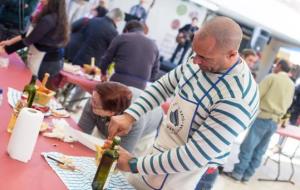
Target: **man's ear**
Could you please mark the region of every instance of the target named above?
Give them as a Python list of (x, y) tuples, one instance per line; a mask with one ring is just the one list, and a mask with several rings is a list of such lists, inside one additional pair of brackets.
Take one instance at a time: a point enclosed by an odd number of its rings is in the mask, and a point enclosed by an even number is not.
[(230, 50), (228, 53), (228, 58), (231, 59), (235, 58), (238, 54), (238, 51), (234, 50)]

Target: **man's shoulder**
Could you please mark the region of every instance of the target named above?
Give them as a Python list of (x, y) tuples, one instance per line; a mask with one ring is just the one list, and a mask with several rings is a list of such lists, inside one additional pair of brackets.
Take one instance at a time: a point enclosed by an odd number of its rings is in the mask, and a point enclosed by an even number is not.
[(154, 40), (148, 37), (142, 33), (136, 32), (129, 32), (131, 33), (126, 33), (119, 35), (119, 38), (124, 40), (128, 40), (128, 42), (135, 43), (139, 42), (142, 45), (148, 44), (149, 45), (153, 46), (153, 47), (158, 49), (156, 44)]
[(129, 88), (132, 93), (133, 97), (132, 99), (134, 100), (140, 96), (143, 91), (143, 90), (130, 86)]

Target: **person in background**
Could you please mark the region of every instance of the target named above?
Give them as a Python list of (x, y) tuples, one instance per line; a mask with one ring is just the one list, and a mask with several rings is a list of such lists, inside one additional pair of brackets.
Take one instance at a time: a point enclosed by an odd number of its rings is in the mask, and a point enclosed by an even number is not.
[[(140, 95), (142, 91), (133, 87), (127, 87), (121, 83), (113, 82), (104, 82), (96, 85), (95, 89), (93, 91), (91, 99), (86, 103), (78, 124), (79, 126), (85, 133), (91, 134), (96, 126), (100, 134), (104, 138), (108, 138), (108, 126), (111, 116), (122, 114), (124, 110), (128, 108), (132, 100), (136, 99)], [(127, 134), (128, 135), (122, 137), (121, 146), (125, 148), (128, 152), (133, 152), (137, 155), (142, 155), (148, 148), (152, 146), (159, 127), (163, 118), (163, 112), (161, 108), (157, 108), (138, 120), (134, 125), (134, 129)]]
[(90, 20), (90, 18), (86, 17), (84, 17), (76, 21), (71, 25), (71, 29), (70, 40), (67, 45), (64, 51), (64, 56), (67, 62), (72, 62), (72, 61), (76, 55), (77, 51), (81, 48), (82, 42), (83, 42), (85, 37), (84, 32), (88, 23)]
[(152, 109), (158, 106), (169, 97), (174, 96), (170, 106), (166, 120), (160, 128), (158, 136), (155, 141), (152, 151), (148, 155), (141, 157), (135, 157), (121, 148), (119, 152), (118, 168), (123, 171), (136, 173), (129, 176), (129, 181), (138, 189), (175, 189), (184, 183), (184, 189), (198, 189), (199, 181), (208, 168), (214, 168), (223, 163), (231, 150), (231, 144), (238, 135), (249, 127), (257, 115), (259, 101), (258, 88), (247, 65), (240, 57), (238, 51), (242, 37), (242, 31), (238, 24), (228, 17), (215, 17), (205, 23), (201, 29), (195, 33), (192, 45), (195, 56), (185, 64), (180, 65), (148, 87), (140, 97), (121, 115), (112, 117), (109, 126), (109, 139), (116, 135), (123, 136), (131, 130), (132, 123)]
[[(65, 58), (71, 62), (75, 65), (83, 66), (85, 64), (90, 64), (93, 57), (95, 58), (95, 64), (98, 68), (100, 65), (100, 60), (106, 51), (109, 46), (111, 42), (118, 34), (116, 27), (117, 23), (123, 20), (124, 16), (123, 12), (119, 8), (115, 8), (108, 12), (106, 16), (101, 18), (97, 17), (87, 20), (83, 26), (79, 27), (77, 32), (74, 32), (69, 43), (66, 48), (66, 54)], [(76, 87), (74, 94), (71, 98), (69, 105), (67, 106), (67, 110), (72, 111), (76, 111), (76, 100), (81, 99), (84, 95), (85, 92), (79, 87)]]
[(138, 21), (145, 22), (147, 17), (147, 12), (145, 8), (144, 7), (145, 1), (147, 0), (140, 0), (139, 4), (132, 6), (129, 13), (134, 16), (135, 16), (140, 20)]
[(114, 38), (108, 49), (102, 58), (100, 66), (101, 71), (101, 75), (102, 81), (107, 81), (107, 76), (106, 72), (110, 64), (114, 61), (115, 63), (115, 73), (111, 76), (110, 81), (120, 82), (128, 86), (132, 86), (136, 88), (143, 89), (145, 88), (147, 83), (149, 80), (154, 81), (159, 69), (159, 53), (158, 49), (156, 45), (152, 40), (145, 36), (144, 31), (144, 27), (142, 23), (135, 20), (128, 21), (124, 29), (124, 33)]
[[(85, 40), (86, 36), (85, 37), (86, 28), (90, 20), (90, 18), (88, 17), (83, 17), (72, 23), (71, 28), (71, 34), (70, 41), (65, 49), (65, 59), (71, 62), (79, 49), (80, 49), (83, 41)], [(99, 5), (99, 6), (93, 9), (92, 9), (91, 13), (93, 17), (104, 17), (107, 13), (108, 11), (105, 6), (106, 6), (106, 1), (100, 0)]]
[(3, 2), (0, 9), (0, 41), (6, 40), (19, 35), (25, 34), (28, 28), (30, 21), (30, 17), (34, 11), (36, 7), (39, 0), (8, 0)]
[(294, 98), (293, 101), (292, 105), (290, 109), (290, 124), (297, 126), (298, 125), (297, 120), (298, 122), (298, 118), (300, 114), (300, 85), (297, 85), (295, 88)]
[[(74, 54), (74, 58), (71, 60), (73, 64), (83, 66), (83, 64), (89, 64), (91, 61), (91, 57), (95, 57), (96, 61), (96, 65), (99, 66), (100, 64), (100, 60), (103, 55), (109, 46), (113, 38), (117, 36), (118, 34), (116, 27), (117, 23), (123, 20), (124, 16), (123, 12), (119, 8), (115, 8), (108, 12), (106, 16), (101, 18), (95, 17), (89, 20), (84, 29), (80, 31), (82, 33), (83, 39), (76, 42), (81, 44), (79, 49), (75, 50)], [(69, 44), (66, 49), (70, 48)], [(72, 43), (72, 38), (71, 41)]]
[(253, 49), (245, 49), (241, 52), (241, 56), (245, 61), (248, 65), (250, 69), (252, 72), (253, 77), (256, 78), (256, 74), (254, 72), (254, 67), (257, 61), (258, 61), (258, 57), (256, 53)]
[(11, 39), (0, 42), (0, 46), (2, 47), (2, 51), (6, 52), (9, 54), (14, 52), (25, 47), (29, 46), (29, 50), (28, 63), (31, 70), (34, 74), (38, 74), (39, 81), (40, 79), (41, 81), (45, 73), (50, 73), (49, 83), (47, 83), (47, 87), (51, 89), (55, 90), (55, 88), (52, 84), (52, 82), (59, 72), (63, 67), (63, 48), (67, 43), (69, 34), (68, 29), (68, 25), (66, 12), (65, 1), (57, 0), (42, 0), (44, 6), (42, 10), (35, 20), (35, 23), (33, 23), (33, 29), (28, 36), (21, 35)]
[(108, 12), (107, 5), (105, 4), (107, 4), (106, 0), (100, 0), (99, 3), (99, 5), (91, 10), (91, 13), (93, 17), (104, 17)]
[(278, 60), (272, 74), (271, 74), (266, 77), (260, 82), (259, 87), (260, 104), (259, 106), (260, 112), (258, 116), (252, 125), (246, 137), (240, 147), (239, 159), (239, 163), (235, 164), (232, 172), (225, 172), (223, 173), (238, 181), (249, 181), (254, 174), (256, 169), (260, 166), (262, 158), (266, 151), (268, 147), (271, 138), (277, 129), (277, 125), (280, 121), (283, 116), (287, 111), (292, 102), (293, 98), (294, 90), (294, 86), (293, 81), (289, 78), (288, 74), (290, 67), (287, 61), (283, 60)]
[(191, 24), (187, 24), (181, 28), (179, 29), (178, 34), (176, 38), (176, 40), (178, 44), (170, 60), (173, 64), (178, 53), (182, 50), (179, 61), (178, 61), (177, 65), (180, 65), (182, 62), (187, 52), (191, 46), (193, 38), (195, 32), (199, 29), (197, 25), (198, 21), (198, 19), (197, 17), (193, 17), (192, 20)]

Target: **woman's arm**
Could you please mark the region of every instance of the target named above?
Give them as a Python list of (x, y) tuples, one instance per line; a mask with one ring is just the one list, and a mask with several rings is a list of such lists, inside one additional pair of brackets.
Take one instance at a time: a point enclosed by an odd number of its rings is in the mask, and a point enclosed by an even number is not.
[(14, 44), (20, 41), (21, 39), (22, 41), (22, 36), (20, 35), (17, 36), (8, 40), (5, 40), (0, 42), (0, 46), (9, 46)]

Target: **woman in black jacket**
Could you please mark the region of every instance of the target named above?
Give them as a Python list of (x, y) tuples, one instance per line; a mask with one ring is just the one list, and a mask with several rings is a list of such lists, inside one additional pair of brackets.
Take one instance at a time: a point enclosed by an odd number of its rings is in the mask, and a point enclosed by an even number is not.
[[(4, 47), (5, 52), (9, 54), (14, 52), (27, 46), (29, 46), (28, 64), (34, 74), (38, 74), (38, 78), (41, 80), (47, 71), (50, 75), (50, 80), (60, 73), (59, 72), (63, 67), (63, 48), (66, 44), (68, 40), (68, 27), (65, 1), (61, 0), (42, 0), (43, 5), (44, 5), (43, 9), (33, 22), (33, 30), (26, 36), (18, 36), (9, 40), (3, 41), (0, 44), (0, 46)], [(50, 81), (47, 86), (53, 89)]]

